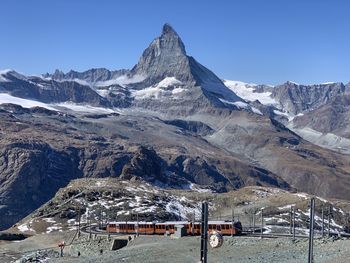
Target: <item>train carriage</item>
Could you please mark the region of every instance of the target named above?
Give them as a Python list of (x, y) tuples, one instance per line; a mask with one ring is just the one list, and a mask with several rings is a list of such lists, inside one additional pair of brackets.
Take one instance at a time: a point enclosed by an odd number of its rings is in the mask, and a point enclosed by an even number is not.
[[(133, 221), (124, 221), (122, 222), (110, 222), (107, 226), (107, 231), (110, 233), (133, 234), (140, 234), (149, 235), (156, 234), (160, 235), (169, 234), (175, 234), (175, 225), (182, 225), (185, 227), (187, 235), (201, 235), (201, 223), (197, 222), (181, 221), (154, 222), (149, 222), (141, 221), (137, 222)], [(234, 222), (232, 225), (232, 221), (208, 221), (208, 233), (210, 234), (216, 231), (224, 235), (237, 235), (241, 234), (242, 226), (240, 222)]]

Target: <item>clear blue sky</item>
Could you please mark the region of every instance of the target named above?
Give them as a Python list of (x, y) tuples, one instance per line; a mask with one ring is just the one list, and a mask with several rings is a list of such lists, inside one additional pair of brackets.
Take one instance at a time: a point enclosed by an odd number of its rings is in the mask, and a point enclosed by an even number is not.
[(27, 74), (39, 74), (53, 71), (57, 68), (67, 71), (71, 69), (82, 71), (94, 67), (105, 67), (110, 69), (131, 68), (137, 61), (142, 52), (155, 37), (159, 35), (163, 24), (168, 21), (181, 36), (186, 46), (187, 53), (215, 72), (219, 77), (257, 83), (276, 84), (291, 80), (301, 83), (313, 83), (333, 81), (350, 82), (350, 1), (342, 0), (217, 0), (175, 0), (171, 1), (161, 0), (119, 1), (95, 0), (2, 0), (0, 7), (0, 69), (11, 68)]

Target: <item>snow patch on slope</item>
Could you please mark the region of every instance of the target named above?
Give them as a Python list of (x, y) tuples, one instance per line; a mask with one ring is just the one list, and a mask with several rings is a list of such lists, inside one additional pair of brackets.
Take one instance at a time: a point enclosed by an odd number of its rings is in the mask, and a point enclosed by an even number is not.
[(256, 92), (256, 84), (251, 84), (238, 81), (226, 80), (224, 80), (224, 84), (230, 89), (234, 92), (240, 97), (247, 101), (253, 101), (257, 100), (261, 103), (265, 105), (271, 105), (275, 106), (279, 105), (277, 101), (273, 98), (271, 97), (272, 93), (270, 92)]
[(4, 70), (0, 70), (0, 82), (7, 82), (9, 81), (5, 78), (4, 74), (5, 75), (13, 70), (9, 69), (6, 69)]
[(18, 98), (20, 97), (15, 97), (10, 95), (6, 93), (0, 93), (0, 104), (6, 103), (10, 103), (19, 105), (23, 107), (23, 108), (42, 107), (51, 110), (58, 111), (71, 110), (76, 112), (97, 113), (102, 113), (106, 114), (116, 112), (115, 110), (107, 108), (97, 107), (92, 106), (88, 105), (81, 105), (70, 102), (67, 102), (55, 104), (48, 104), (33, 100)]
[(5, 103), (10, 103), (19, 105), (25, 108), (37, 107), (41, 107), (46, 108), (52, 110), (56, 110), (48, 104), (33, 100), (24, 99), (17, 97), (15, 97), (5, 93), (0, 93), (0, 104)]
[(57, 108), (58, 109), (63, 108), (78, 112), (97, 113), (111, 113), (116, 112), (112, 109), (99, 107), (89, 106), (91, 105), (81, 105), (70, 102), (63, 102), (65, 103), (53, 104), (52, 105), (52, 106)]
[(159, 88), (163, 87), (167, 87), (177, 85), (181, 85), (182, 83), (182, 82), (178, 80), (174, 77), (167, 77), (165, 78), (156, 85), (156, 87), (160, 87)]
[(263, 113), (258, 109), (254, 107), (252, 107), (246, 103), (242, 101), (231, 102), (223, 99), (218, 99), (222, 102), (226, 104), (234, 105), (235, 106), (239, 109), (242, 109), (249, 110), (254, 113), (261, 115), (263, 115)]
[(95, 83), (95, 86), (98, 87), (104, 87), (114, 85), (118, 85), (123, 86), (129, 84), (142, 82), (146, 77), (141, 75), (135, 75), (131, 77), (126, 75), (122, 75), (117, 78), (105, 81), (100, 81)]
[[(185, 91), (185, 89), (178, 86), (182, 85), (182, 82), (178, 80), (174, 77), (167, 77), (161, 81), (157, 84), (153, 86), (140, 90), (136, 90), (132, 91), (133, 96), (137, 99), (145, 99), (149, 98), (162, 99), (160, 98), (165, 97), (174, 96), (176, 99), (176, 95), (184, 91)], [(175, 87), (172, 89), (168, 88), (170, 87)]]

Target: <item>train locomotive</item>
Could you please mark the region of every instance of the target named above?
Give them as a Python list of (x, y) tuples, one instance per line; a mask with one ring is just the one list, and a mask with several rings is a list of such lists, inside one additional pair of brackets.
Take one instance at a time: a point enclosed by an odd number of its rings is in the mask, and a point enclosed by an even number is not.
[[(187, 235), (201, 235), (201, 222), (179, 221), (157, 222), (148, 222), (142, 221), (138, 222), (130, 221), (123, 221), (121, 222), (111, 222), (107, 225), (106, 229), (108, 233), (133, 234), (155, 235), (174, 234), (176, 226), (183, 226), (186, 230)], [(215, 231), (223, 235), (239, 235), (242, 231), (242, 227), (241, 222), (221, 221), (208, 221), (208, 230), (209, 234)]]

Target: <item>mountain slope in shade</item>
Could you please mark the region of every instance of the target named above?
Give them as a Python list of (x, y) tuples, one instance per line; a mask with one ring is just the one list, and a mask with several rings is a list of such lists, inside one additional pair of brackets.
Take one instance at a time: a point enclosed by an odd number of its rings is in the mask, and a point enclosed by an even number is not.
[(287, 127), (295, 132), (305, 139), (319, 146), (349, 154), (350, 141), (349, 134), (350, 129), (349, 112), (349, 104), (350, 84), (345, 85), (339, 82), (332, 82), (314, 85), (302, 85), (289, 81), (282, 85), (274, 86), (250, 84), (237, 81), (224, 80), (225, 85), (231, 89), (239, 96), (247, 101), (252, 106), (256, 107), (263, 114), (284, 123)]
[(85, 103), (94, 106), (109, 106), (110, 104), (106, 99), (102, 97), (87, 85), (74, 81), (56, 81), (51, 79), (47, 79), (39, 77), (28, 77), (20, 74), (14, 71), (7, 71), (6, 73), (1, 75), (3, 80), (0, 80), (0, 92), (9, 94), (16, 97), (35, 100), (46, 103), (68, 102), (67, 101), (78, 103)]
[(300, 113), (317, 108), (326, 103), (332, 98), (336, 96), (344, 94), (346, 91), (346, 86), (342, 83), (329, 83), (314, 85), (301, 85), (291, 82), (286, 82), (285, 84), (277, 86), (273, 89), (272, 96), (273, 97), (278, 100), (284, 110), (296, 115), (296, 114)]

